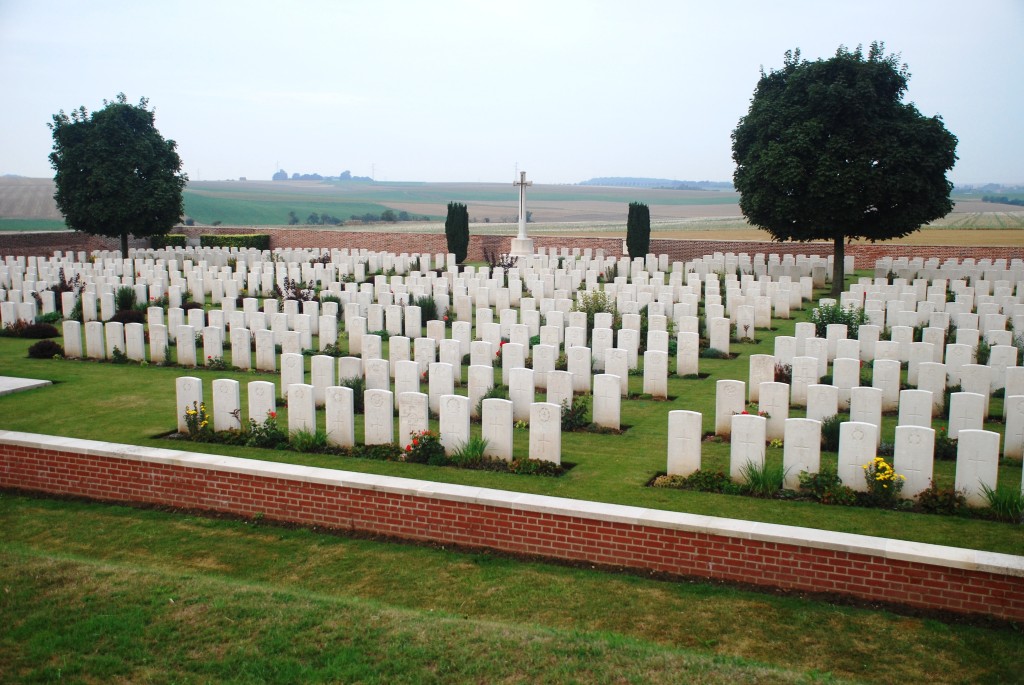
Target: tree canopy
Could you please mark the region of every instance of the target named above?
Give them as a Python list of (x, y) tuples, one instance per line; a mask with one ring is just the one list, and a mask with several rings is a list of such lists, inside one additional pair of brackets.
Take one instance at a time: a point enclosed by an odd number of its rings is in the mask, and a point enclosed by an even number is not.
[(105, 101), (103, 109), (90, 113), (83, 106), (67, 115), (62, 109), (49, 124), (53, 139), (53, 150), (49, 156), (55, 175), (55, 201), (69, 228), (94, 235), (120, 237), (122, 254), (127, 255), (128, 236), (145, 237), (166, 234), (183, 216), (183, 191), (188, 179), (181, 171), (182, 164), (174, 140), (165, 140), (154, 126), (154, 112), (148, 109), (148, 99), (142, 98), (137, 105), (129, 104), (122, 92), (112, 101)]
[(951, 185), (945, 173), (955, 165), (957, 141), (938, 116), (924, 117), (913, 104), (902, 102), (910, 75), (898, 54), (886, 55), (884, 43), (874, 42), (865, 57), (860, 46), (852, 52), (841, 45), (833, 58), (811, 62), (800, 59), (800, 50), (785, 53), (784, 68), (761, 74), (747, 113), (732, 133), (735, 187), (740, 194), (740, 209), (751, 224), (768, 231), (777, 240), (833, 240), (835, 261), (833, 295), (843, 292), (845, 241), (856, 237), (874, 241), (903, 237), (951, 211)]

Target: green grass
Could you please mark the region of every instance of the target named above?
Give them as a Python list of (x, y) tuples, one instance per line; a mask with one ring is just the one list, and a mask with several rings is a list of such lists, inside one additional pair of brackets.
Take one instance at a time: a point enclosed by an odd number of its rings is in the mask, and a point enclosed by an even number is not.
[(303, 682), (430, 683), (493, 682), (752, 683), (863, 682), (996, 683), (1017, 681), (1024, 658), (1020, 632), (1008, 627), (982, 627), (832, 604), (794, 596), (776, 596), (700, 582), (669, 582), (475, 553), (327, 535), (315, 532), (91, 503), (40, 500), (0, 493), (0, 682)]
[[(703, 412), (705, 432), (714, 430), (714, 382), (725, 377), (746, 380), (750, 354), (772, 352), (774, 334), (791, 333), (796, 321), (807, 317), (805, 310), (794, 319), (776, 322), (776, 332), (759, 332), (757, 343), (734, 344), (737, 360), (701, 360), (700, 369), (709, 376), (703, 380), (669, 379), (670, 402), (629, 398), (622, 403), (622, 423), (629, 428), (623, 434), (565, 433), (562, 438), (563, 460), (577, 464), (567, 475), (555, 479), (229, 446), (189, 443), (189, 450), (509, 490), (831, 530), (1024, 555), (1024, 527), (973, 518), (949, 517), (858, 508), (828, 507), (811, 502), (795, 502), (644, 487), (657, 473), (665, 470), (667, 413), (674, 408)], [(26, 359), (27, 340), (0, 338), (0, 374), (55, 380), (54, 386), (0, 398), (0, 428), (167, 448), (167, 441), (157, 437), (175, 429), (174, 382), (181, 374), (203, 377), (207, 399), (211, 396), (213, 379), (225, 377), (245, 382), (259, 379), (279, 381), (279, 376), (231, 371), (213, 371), (75, 361), (36, 360)], [(729, 472), (729, 444), (704, 443), (703, 468)], [(1022, 466), (1019, 461), (1004, 461), (999, 468), (999, 483), (1005, 487), (1020, 487)], [(956, 475), (954, 462), (935, 462), (936, 479), (940, 485), (952, 486)], [(528, 456), (528, 430), (515, 430), (515, 457)], [(883, 439), (891, 443), (897, 417), (884, 418)], [(767, 448), (768, 465), (781, 465), (782, 448)], [(642, 378), (630, 377), (630, 392), (641, 393)], [(1000, 416), (1002, 399), (992, 398), (992, 416)], [(822, 463), (835, 465), (836, 454), (824, 453)], [(356, 416), (357, 437), (362, 435), (362, 416)], [(1002, 431), (1002, 424), (989, 422), (987, 429)], [(279, 420), (286, 426), (286, 409), (281, 407)], [(479, 425), (473, 425), (473, 436), (479, 435)], [(243, 391), (243, 416), (247, 416)], [(798, 408), (790, 415), (802, 416)]]
[(51, 219), (21, 218), (0, 217), (0, 232), (11, 231), (9, 232), (26, 231), (63, 231), (68, 229), (64, 221)]

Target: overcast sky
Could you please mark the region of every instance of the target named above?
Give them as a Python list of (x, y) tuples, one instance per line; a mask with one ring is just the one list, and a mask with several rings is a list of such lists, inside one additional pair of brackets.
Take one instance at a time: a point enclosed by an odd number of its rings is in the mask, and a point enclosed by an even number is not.
[(799, 47), (807, 59), (832, 56), (840, 43), (852, 47), (881, 39), (908, 64), (912, 75), (907, 96), (926, 115), (940, 115), (959, 141), (954, 183), (1024, 182), (1024, 49), (1024, 0), (991, 0), (983, 4), (942, 0), (701, 2), (626, 0), (365, 0), (227, 1), (0, 0), (0, 173), (52, 178), (48, 158), (52, 143), (47, 124), (58, 110), (96, 109), (122, 91), (131, 102), (148, 97), (162, 135), (175, 141), (192, 180), (268, 179), (275, 170), (336, 175), (344, 170), (389, 181), (511, 181), (517, 165), (539, 183), (573, 183), (597, 176), (638, 176), (696, 180), (732, 180), (730, 133), (746, 110), (761, 69), (780, 68), (785, 50)]

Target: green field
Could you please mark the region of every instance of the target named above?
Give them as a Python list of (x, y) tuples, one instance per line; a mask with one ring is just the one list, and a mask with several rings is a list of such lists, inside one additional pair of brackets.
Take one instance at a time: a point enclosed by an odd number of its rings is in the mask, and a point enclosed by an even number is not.
[(60, 231), (67, 230), (67, 226), (63, 220), (48, 219), (12, 218), (4, 218), (0, 217), (0, 232), (39, 231)]
[(246, 195), (242, 194), (215, 195), (200, 191), (186, 190), (184, 196), (185, 214), (201, 224), (211, 224), (218, 221), (226, 225), (286, 225), (289, 220), (289, 212), (294, 211), (301, 224), (305, 224), (309, 213), (326, 214), (348, 221), (352, 215), (361, 216), (368, 213), (378, 215), (390, 208), (384, 205), (365, 202), (350, 202), (336, 198), (311, 200), (303, 196)]

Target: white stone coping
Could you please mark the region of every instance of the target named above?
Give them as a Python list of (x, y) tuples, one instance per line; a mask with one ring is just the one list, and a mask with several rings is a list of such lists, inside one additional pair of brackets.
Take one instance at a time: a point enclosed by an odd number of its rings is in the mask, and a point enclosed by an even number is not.
[(889, 559), (1019, 577), (1024, 577), (1024, 556), (784, 525), (637, 507), (453, 484), (200, 453), (12, 431), (0, 431), (0, 444), (54, 450), (221, 471), (432, 498), (571, 517), (581, 517), (632, 525), (643, 525), (690, 532), (867, 555)]

